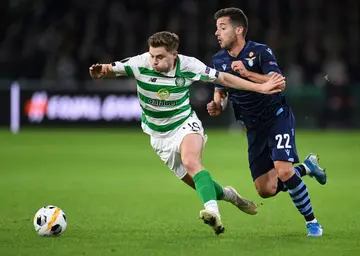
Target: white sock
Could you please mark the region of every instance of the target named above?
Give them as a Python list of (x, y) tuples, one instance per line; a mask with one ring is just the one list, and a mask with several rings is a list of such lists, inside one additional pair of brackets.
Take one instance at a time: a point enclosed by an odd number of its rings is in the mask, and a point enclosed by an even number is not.
[(306, 224), (311, 223), (317, 223), (318, 222), (316, 218), (315, 218), (311, 221), (307, 221)]
[(304, 163), (301, 164), (305, 167), (306, 173), (307, 174), (311, 173), (310, 172), (310, 168), (309, 170), (308, 166)]
[(211, 200), (207, 202), (204, 205), (206, 210), (216, 213), (220, 219), (220, 215), (218, 205), (216, 200)]

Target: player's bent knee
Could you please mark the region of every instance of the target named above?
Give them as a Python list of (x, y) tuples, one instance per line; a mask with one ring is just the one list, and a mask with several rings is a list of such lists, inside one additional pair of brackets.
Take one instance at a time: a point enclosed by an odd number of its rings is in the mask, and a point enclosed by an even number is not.
[(263, 190), (259, 190), (257, 191), (260, 197), (263, 198), (269, 198), (274, 196), (274, 194), (269, 191)]
[(269, 198), (275, 196), (276, 192), (276, 188), (270, 187), (264, 187), (260, 188), (256, 188), (258, 193), (260, 197), (265, 198)]
[(286, 181), (292, 177), (294, 173), (293, 169), (291, 168), (284, 168), (282, 169), (277, 169), (277, 174), (278, 172), (279, 177), (282, 181)]
[(182, 163), (187, 172), (190, 176), (194, 176), (197, 173), (201, 171), (202, 167), (200, 162), (199, 159), (198, 159), (194, 157), (185, 157), (182, 159)]
[(275, 162), (275, 168), (277, 173), (279, 177), (282, 181), (286, 181), (292, 177), (294, 173), (294, 170), (291, 162)]

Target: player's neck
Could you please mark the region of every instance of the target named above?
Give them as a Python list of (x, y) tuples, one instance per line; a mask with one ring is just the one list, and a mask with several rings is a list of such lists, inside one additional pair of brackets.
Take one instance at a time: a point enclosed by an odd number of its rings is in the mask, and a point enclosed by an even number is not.
[(233, 46), (230, 50), (228, 50), (229, 55), (231, 55), (233, 57), (237, 57), (244, 47), (246, 43), (247, 42), (243, 39), (239, 39)]

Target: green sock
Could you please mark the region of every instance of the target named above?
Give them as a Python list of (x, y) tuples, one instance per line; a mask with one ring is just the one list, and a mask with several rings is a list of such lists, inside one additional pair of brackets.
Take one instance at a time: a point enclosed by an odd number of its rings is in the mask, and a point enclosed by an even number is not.
[(204, 204), (209, 201), (213, 200), (217, 201), (217, 193), (215, 187), (214, 182), (211, 177), (209, 172), (205, 170), (203, 170), (193, 176), (193, 182), (194, 180), (196, 190), (200, 198)]
[(223, 189), (223, 187), (217, 183), (218, 182), (213, 181), (216, 193), (216, 199), (218, 200), (222, 200), (224, 196)]

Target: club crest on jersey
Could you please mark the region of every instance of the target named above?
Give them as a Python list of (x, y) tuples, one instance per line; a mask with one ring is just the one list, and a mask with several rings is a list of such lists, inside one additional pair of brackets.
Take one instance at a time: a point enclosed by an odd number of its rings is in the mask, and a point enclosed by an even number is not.
[(163, 88), (164, 89), (160, 89), (157, 93), (157, 95), (160, 99), (165, 100), (169, 98), (170, 94), (170, 92), (168, 90)]
[(250, 52), (249, 55), (250, 58), (254, 56), (254, 52)]
[(185, 78), (181, 77), (177, 77), (175, 80), (175, 82), (176, 86), (183, 87), (185, 84)]
[[(252, 56), (254, 57), (245, 58), (246, 61), (248, 61), (248, 64), (251, 68), (254, 64), (254, 61), (256, 57), (257, 56)], [(250, 54), (249, 55), (250, 57)]]

